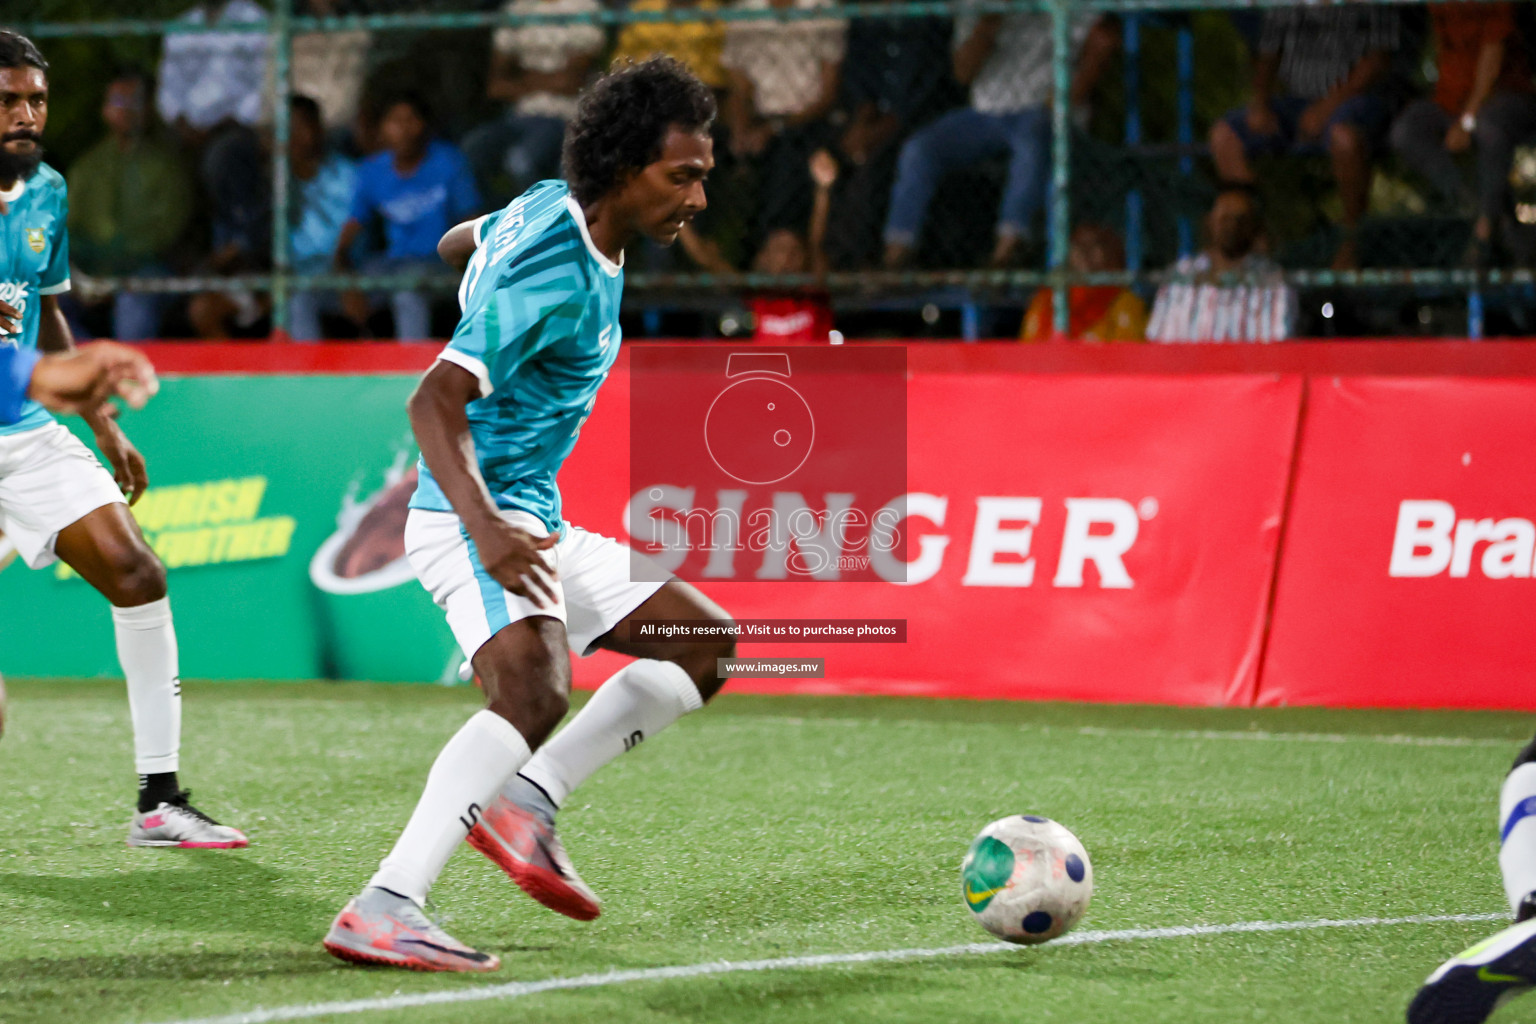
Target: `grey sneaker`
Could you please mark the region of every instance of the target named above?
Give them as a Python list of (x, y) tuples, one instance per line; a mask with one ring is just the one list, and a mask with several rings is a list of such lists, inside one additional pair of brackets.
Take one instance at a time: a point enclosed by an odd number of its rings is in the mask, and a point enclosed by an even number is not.
[(243, 848), (249, 845), (246, 836), (237, 829), (219, 823), (190, 804), (191, 790), (183, 790), (171, 801), (160, 803), (156, 809), (146, 812), (135, 812), (127, 836), (127, 845), (137, 847), (171, 847), (221, 849)]
[(468, 836), (469, 844), (500, 867), (518, 886), (542, 905), (579, 921), (593, 920), (601, 914), (601, 904), (595, 893), (578, 875), (553, 827), (538, 814), (527, 810), (499, 794), (483, 812), (480, 821)]
[(421, 971), (489, 972), (500, 968), (499, 958), (476, 950), (457, 941), (428, 919), (421, 907), (411, 900), (384, 889), (370, 886), (346, 905), (334, 921), (323, 943), (326, 950), (340, 959), (357, 963), (386, 965)]

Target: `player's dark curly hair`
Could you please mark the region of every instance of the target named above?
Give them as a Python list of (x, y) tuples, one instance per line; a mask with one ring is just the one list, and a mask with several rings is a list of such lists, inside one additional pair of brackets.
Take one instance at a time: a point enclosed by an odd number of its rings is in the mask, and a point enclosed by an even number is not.
[(48, 64), (36, 46), (29, 38), (13, 31), (0, 29), (0, 68), (12, 69), (31, 66), (47, 73)]
[(694, 133), (707, 133), (716, 116), (716, 103), (711, 90), (680, 62), (670, 57), (654, 56), (640, 63), (624, 62), (602, 77), (582, 96), (575, 116), (568, 124), (564, 139), (562, 159), (565, 177), (576, 200), (582, 203), (593, 202), (624, 182), (625, 178), (658, 159), (668, 130), (675, 128)]

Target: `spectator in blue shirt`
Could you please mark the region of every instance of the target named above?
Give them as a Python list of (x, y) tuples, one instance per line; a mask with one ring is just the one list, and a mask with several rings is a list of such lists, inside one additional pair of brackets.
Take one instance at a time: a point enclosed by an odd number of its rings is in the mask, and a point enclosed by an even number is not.
[[(328, 270), (342, 230), (350, 214), (358, 176), (355, 162), (326, 147), (323, 117), (317, 101), (307, 96), (294, 96), (291, 102), (289, 165), (295, 188), (289, 248), (292, 268), (299, 274), (322, 274)], [(331, 292), (299, 290), (294, 292), (290, 305), (289, 335), (295, 341), (316, 341), (322, 339), (320, 316), (323, 307), (335, 305)]]
[[(342, 228), (333, 253), (333, 264), (340, 272), (352, 269), (351, 249), (367, 223), (378, 217), (383, 223), (386, 246), (382, 257), (373, 261), (368, 269), (384, 273), (405, 273), (439, 269), (436, 243), (450, 227), (483, 211), (483, 204), (467, 162), (454, 145), (432, 137), (430, 112), (421, 97), (406, 94), (387, 105), (379, 127), (385, 149), (360, 163), (349, 218)], [(430, 335), (430, 304), (428, 295), (414, 291), (396, 291), (390, 296), (397, 338), (422, 339)], [(346, 301), (348, 315), (360, 322), (367, 320), (366, 301), (354, 293)]]

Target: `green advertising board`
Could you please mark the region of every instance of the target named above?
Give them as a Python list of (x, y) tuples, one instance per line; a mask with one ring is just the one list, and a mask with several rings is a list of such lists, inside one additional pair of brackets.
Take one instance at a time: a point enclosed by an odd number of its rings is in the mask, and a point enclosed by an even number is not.
[[(441, 614), (410, 572), (403, 555), (404, 508), (414, 481), (416, 454), (403, 407), (415, 376), (209, 376), (166, 380), (157, 399), (141, 412), (123, 414), (121, 424), (148, 461), (151, 486), (133, 512), (166, 566), (185, 677), (281, 679), (333, 678), (433, 682), (453, 680), (462, 659)], [(0, 670), (19, 676), (119, 676), (110, 616), (105, 599), (61, 564), (32, 572), (13, 557), (0, 570)], [(65, 420), (89, 444), (89, 432), (79, 420)]]

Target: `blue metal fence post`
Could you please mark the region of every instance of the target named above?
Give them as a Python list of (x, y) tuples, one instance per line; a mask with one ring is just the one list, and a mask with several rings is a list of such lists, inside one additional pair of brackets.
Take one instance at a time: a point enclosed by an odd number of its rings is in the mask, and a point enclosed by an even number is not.
[(1070, 226), (1070, 103), (1071, 65), (1069, 0), (1050, 0), (1049, 10), (1052, 21), (1052, 60), (1054, 84), (1052, 103), (1052, 136), (1053, 186), (1051, 197), (1049, 243), (1049, 267), (1053, 274), (1053, 332), (1061, 337), (1069, 332), (1069, 289), (1062, 274), (1067, 262)]

